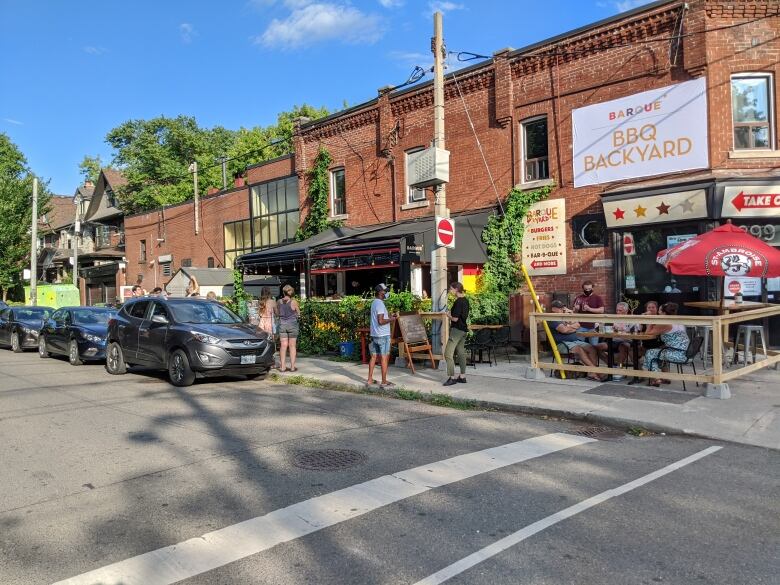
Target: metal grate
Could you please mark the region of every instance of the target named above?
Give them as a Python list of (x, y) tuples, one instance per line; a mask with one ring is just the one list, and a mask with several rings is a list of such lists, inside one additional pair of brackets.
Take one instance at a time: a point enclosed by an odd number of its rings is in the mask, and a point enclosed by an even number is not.
[(576, 432), (574, 434), (588, 437), (599, 440), (610, 441), (617, 441), (622, 439), (626, 436), (624, 432), (616, 429), (600, 426), (592, 426), (594, 427), (589, 427)]
[(365, 463), (368, 459), (367, 455), (359, 451), (347, 449), (321, 449), (319, 450), (309, 450), (299, 451), (294, 454), (292, 460), (293, 465), (300, 468), (319, 471), (334, 471), (348, 469)]

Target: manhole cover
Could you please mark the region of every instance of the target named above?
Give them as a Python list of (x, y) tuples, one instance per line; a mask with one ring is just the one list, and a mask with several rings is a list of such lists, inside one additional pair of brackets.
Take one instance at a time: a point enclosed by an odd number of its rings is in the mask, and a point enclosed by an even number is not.
[(293, 465), (300, 468), (311, 470), (331, 471), (351, 468), (365, 463), (368, 459), (367, 455), (359, 451), (347, 449), (322, 449), (318, 450), (306, 450), (295, 453), (292, 460)]
[(612, 441), (616, 441), (625, 438), (625, 433), (621, 431), (607, 427), (602, 427), (596, 426), (594, 427), (588, 427), (573, 434), (575, 434), (588, 437), (599, 440)]

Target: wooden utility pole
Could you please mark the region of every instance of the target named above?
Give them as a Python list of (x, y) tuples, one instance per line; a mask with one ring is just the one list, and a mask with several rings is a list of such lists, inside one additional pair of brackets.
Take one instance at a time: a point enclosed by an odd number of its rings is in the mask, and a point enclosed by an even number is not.
[(38, 212), (38, 179), (34, 177), (33, 180), (32, 206), (31, 245), (30, 276), (30, 303), (33, 307), (37, 305), (37, 234)]
[[(445, 145), (444, 100), (444, 60), (445, 50), (442, 33), (442, 12), (434, 12), (434, 36), (432, 40), (432, 50), (434, 57), (434, 78), (433, 82), (434, 102), (434, 147), (444, 149)], [(447, 307), (447, 248), (443, 246), (436, 246), (432, 252), (431, 265), (432, 311), (437, 312), (445, 311)], [(434, 217), (449, 217), (449, 211), (446, 205), (446, 184), (440, 184), (435, 187), (435, 194)]]
[(194, 231), (197, 236), (199, 233), (200, 215), (199, 202), (198, 179), (198, 164), (196, 160), (190, 166), (189, 170), (193, 173), (194, 185)]

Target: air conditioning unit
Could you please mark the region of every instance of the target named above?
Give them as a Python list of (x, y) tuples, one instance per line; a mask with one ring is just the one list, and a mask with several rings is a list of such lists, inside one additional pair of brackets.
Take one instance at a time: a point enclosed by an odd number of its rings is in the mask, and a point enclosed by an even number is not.
[(449, 162), (450, 152), (446, 150), (434, 147), (429, 148), (418, 152), (410, 153), (408, 156), (407, 163), (409, 175), (408, 182), (410, 187), (415, 188), (421, 188), (439, 185), (449, 182)]

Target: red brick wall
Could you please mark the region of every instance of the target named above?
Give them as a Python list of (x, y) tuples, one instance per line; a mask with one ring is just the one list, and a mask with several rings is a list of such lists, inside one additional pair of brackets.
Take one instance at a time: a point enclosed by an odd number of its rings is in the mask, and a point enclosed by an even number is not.
[[(248, 187), (241, 187), (216, 196), (204, 197), (201, 201), (201, 229), (197, 236), (194, 232), (194, 203), (190, 202), (169, 208), (131, 216), (125, 218), (127, 270), (127, 283), (136, 283), (138, 273), (142, 274), (144, 288), (150, 290), (156, 286), (161, 286), (170, 279), (162, 275), (157, 258), (169, 254), (173, 254), (172, 274), (180, 268), (183, 259), (191, 258), (193, 267), (207, 267), (208, 257), (214, 257), (214, 267), (222, 267), (224, 260), (224, 238), (223, 223), (249, 218), (249, 206)], [(147, 262), (139, 262), (140, 240), (146, 240)], [(157, 238), (164, 238), (164, 242), (158, 242)]]
[(274, 179), (291, 175), (295, 172), (295, 163), (294, 156), (290, 155), (264, 163), (258, 166), (254, 166), (247, 169), (247, 184), (251, 184), (268, 181)]
[[(520, 121), (543, 114), (548, 117), (550, 174), (559, 186), (552, 196), (566, 198), (568, 219), (583, 212), (601, 213), (601, 194), (608, 184), (573, 189), (571, 110), (683, 81), (704, 75), (708, 76), (711, 167), (723, 169), (759, 169), (777, 165), (777, 159), (734, 160), (728, 157), (732, 139), (729, 75), (739, 71), (771, 71), (778, 77), (780, 54), (778, 3), (759, 0), (748, 2), (721, 2), (691, 3), (685, 14), (683, 42), (674, 66), (670, 60), (670, 47), (681, 5), (667, 5), (597, 29), (514, 58), (501, 50), (490, 66), (457, 74), (459, 86), (448, 80), (445, 93), (446, 148), (451, 151), (450, 181), (447, 187), (447, 203), (452, 213), (495, 205), (496, 198), (463, 105), (464, 100), (502, 198), (521, 178)], [(404, 151), (429, 144), (433, 134), (432, 92), (429, 85), (400, 95), (385, 94), (359, 110), (302, 128), (295, 142), (299, 176), (306, 171), (321, 144), (333, 155), (333, 166), (346, 168), (348, 225), (362, 226), (432, 214), (434, 206), (406, 210)], [(589, 277), (612, 303), (613, 269), (593, 267), (593, 260), (610, 260), (611, 248), (573, 250), (570, 246), (566, 276), (534, 278), (539, 290), (579, 292), (581, 281)], [(715, 31), (711, 30), (768, 16), (745, 26)], [(306, 211), (304, 179), (300, 183), (303, 215)], [(395, 193), (393, 189), (393, 167), (387, 155), (395, 159)]]

